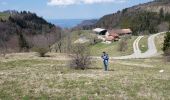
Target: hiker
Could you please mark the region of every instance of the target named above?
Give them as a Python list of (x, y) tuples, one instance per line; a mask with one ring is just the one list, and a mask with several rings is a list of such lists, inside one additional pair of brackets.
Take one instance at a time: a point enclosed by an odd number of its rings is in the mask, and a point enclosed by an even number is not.
[(104, 51), (101, 57), (103, 60), (104, 67), (105, 71), (108, 71), (109, 58), (108, 54), (105, 52)]

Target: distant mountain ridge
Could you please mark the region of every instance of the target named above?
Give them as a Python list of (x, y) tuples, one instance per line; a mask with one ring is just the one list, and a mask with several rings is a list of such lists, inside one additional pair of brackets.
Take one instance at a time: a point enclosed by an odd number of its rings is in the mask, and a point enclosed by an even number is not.
[(96, 24), (98, 20), (96, 19), (93, 19), (89, 20), (85, 20), (83, 21), (79, 24), (76, 26), (80, 26), (80, 27), (88, 25), (92, 25)]

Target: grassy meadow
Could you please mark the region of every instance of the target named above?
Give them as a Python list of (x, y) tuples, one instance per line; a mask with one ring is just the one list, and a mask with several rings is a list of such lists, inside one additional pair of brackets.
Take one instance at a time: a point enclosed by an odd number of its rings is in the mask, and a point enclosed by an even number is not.
[[(64, 59), (59, 58), (62, 56), (67, 58), (67, 55), (57, 54), (48, 54), (54, 56), (50, 57), (40, 58), (35, 53), (11, 54), (6, 56), (6, 58), (0, 58), (0, 99), (3, 100), (45, 100), (49, 99), (54, 100), (89, 100), (114, 100), (112, 99), (120, 100), (124, 99), (137, 100), (166, 100), (170, 99), (170, 63), (164, 62), (161, 56), (156, 58), (148, 59), (124, 60), (111, 60), (109, 67), (110, 71), (106, 72), (103, 71), (103, 65), (101, 60), (93, 61), (92, 65), (86, 70), (75, 70), (70, 68), (68, 64), (69, 60), (62, 58)], [(158, 72), (161, 70), (165, 71), (162, 73)]]
[[(126, 51), (122, 51), (124, 52), (118, 50), (120, 42), (121, 41), (117, 41), (110, 44), (107, 44), (99, 42), (99, 43), (92, 45), (89, 46), (90, 51), (92, 56), (101, 56), (101, 54), (104, 50), (106, 52), (111, 56), (120, 56), (129, 55), (133, 53), (133, 42), (136, 40), (137, 36), (132, 36), (132, 37), (127, 39), (127, 47)], [(71, 32), (69, 38), (68, 36), (63, 39), (62, 40), (63, 45), (62, 46), (62, 51), (66, 51), (68, 44), (74, 44), (75, 41), (81, 37), (85, 37), (90, 40), (94, 37), (96, 36), (92, 31), (88, 30), (82, 30), (80, 31), (75, 31)]]
[(132, 36), (132, 38), (127, 40), (128, 46), (127, 50), (122, 52), (118, 50), (119, 46), (119, 42), (121, 41), (114, 42), (110, 44), (99, 43), (95, 45), (92, 45), (90, 48), (92, 55), (97, 56), (101, 56), (101, 53), (104, 51), (108, 53), (110, 57), (111, 56), (120, 56), (129, 55), (133, 53), (133, 42), (136, 40), (137, 36)]
[[(69, 56), (65, 54), (53, 53), (48, 53), (46, 57), (43, 58), (39, 57), (37, 53), (13, 53), (11, 54), (7, 54), (5, 58), (0, 57), (0, 100), (125, 100), (123, 99), (132, 100), (170, 100), (170, 62), (165, 62), (164, 58), (161, 55), (153, 58), (147, 59), (116, 60), (110, 60), (109, 71), (105, 72), (103, 68), (102, 60), (98, 59), (94, 60), (87, 70), (74, 70), (69, 67)], [(101, 52), (105, 51), (111, 56), (116, 56), (132, 54), (133, 52), (133, 43), (137, 36), (132, 36), (132, 39), (128, 39), (128, 49), (124, 52), (120, 52), (116, 49), (118, 49), (119, 41), (108, 44), (98, 43), (90, 47), (91, 52), (93, 56), (100, 56)], [(70, 36), (72, 44), (76, 40), (81, 36), (90, 37), (90, 31), (85, 31), (81, 32), (75, 32)], [(156, 37), (155, 41), (159, 52), (163, 52), (161, 50), (163, 42), (164, 34)], [(139, 42), (140, 47), (143, 52), (147, 50), (147, 42), (148, 36), (144, 36), (144, 38)], [(67, 46), (68, 37), (63, 39), (63, 41)], [(146, 47), (142, 49), (141, 47)], [(163, 70), (163, 72), (159, 71)]]
[(146, 52), (148, 49), (148, 37), (150, 36), (146, 35), (139, 41), (139, 47), (142, 53)]

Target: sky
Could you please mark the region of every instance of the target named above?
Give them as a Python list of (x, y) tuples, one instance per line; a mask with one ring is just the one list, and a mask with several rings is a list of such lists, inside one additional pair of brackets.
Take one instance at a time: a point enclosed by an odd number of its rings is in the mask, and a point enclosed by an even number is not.
[(119, 10), (139, 4), (148, 2), (153, 0), (0, 0), (0, 11), (11, 10), (23, 11), (24, 10), (33, 12), (42, 17), (46, 19), (97, 19), (107, 14), (109, 14), (117, 12)]

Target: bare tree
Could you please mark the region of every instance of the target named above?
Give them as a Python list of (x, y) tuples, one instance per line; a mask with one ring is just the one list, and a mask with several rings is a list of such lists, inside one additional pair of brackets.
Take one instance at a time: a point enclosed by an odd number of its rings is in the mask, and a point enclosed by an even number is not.
[(158, 26), (158, 30), (159, 32), (168, 31), (169, 29), (169, 23), (165, 22), (163, 22), (159, 25)]
[(119, 43), (118, 50), (119, 51), (123, 52), (128, 48), (127, 39), (123, 38), (122, 39)]
[(0, 40), (0, 54), (2, 54), (4, 58), (6, 55), (7, 51), (7, 47), (6, 42), (5, 42), (2, 40)]
[(60, 32), (59, 35), (59, 40), (56, 46), (57, 46), (56, 51), (57, 53), (58, 49), (61, 54), (62, 51), (62, 45), (63, 45), (62, 41), (63, 35), (62, 37), (62, 32)]
[(44, 35), (36, 35), (38, 36), (34, 36), (32, 41), (30, 42), (32, 42), (33, 50), (34, 51), (39, 53), (40, 57), (45, 57), (45, 54), (49, 51), (49, 47), (48, 40)]
[(71, 55), (70, 55), (72, 59), (70, 64), (72, 68), (78, 69), (82, 69), (83, 70), (87, 68), (91, 63), (90, 54), (89, 50), (87, 46), (82, 44), (74, 44), (76, 45), (72, 46), (71, 53)]
[[(0, 29), (0, 54), (3, 54), (4, 58), (7, 52), (7, 33), (6, 35), (7, 32), (6, 31), (2, 31), (2, 29)], [(2, 28), (2, 27), (1, 26), (1, 28)]]
[(60, 52), (60, 53), (64, 52), (65, 53), (70, 51), (71, 47), (71, 43), (72, 41), (71, 40), (71, 36), (70, 32), (72, 32), (68, 29), (64, 29), (64, 30), (59, 33), (61, 34), (58, 34), (59, 40), (58, 42), (57, 40), (57, 42), (54, 46), (56, 52)]

